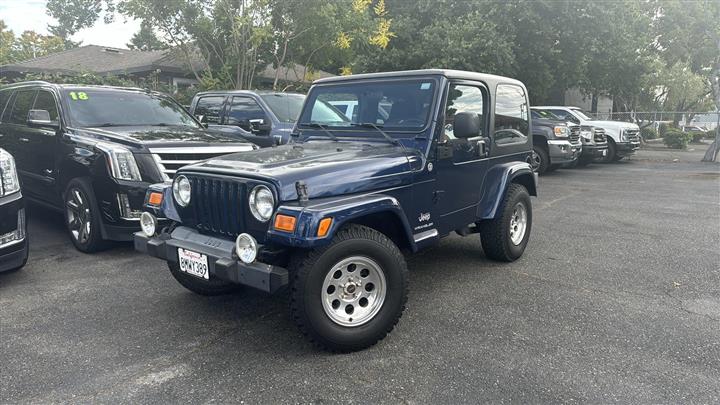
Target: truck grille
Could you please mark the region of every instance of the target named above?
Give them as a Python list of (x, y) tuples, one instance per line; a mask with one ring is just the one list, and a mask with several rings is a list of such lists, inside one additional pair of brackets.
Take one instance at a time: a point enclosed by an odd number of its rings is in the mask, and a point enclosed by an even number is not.
[(640, 142), (639, 133), (639, 131), (634, 129), (625, 129), (624, 132), (627, 138), (628, 142), (635, 143)]
[(192, 211), (197, 229), (201, 231), (228, 236), (235, 237), (246, 229), (245, 218), (245, 207), (247, 207), (247, 183), (223, 179), (188, 176), (192, 188), (191, 201)]
[(594, 141), (597, 143), (605, 143), (606, 141), (606, 137), (605, 130), (602, 128), (594, 128), (593, 132), (594, 134)]
[(580, 139), (580, 133), (581, 127), (576, 125), (572, 126), (570, 126), (570, 134), (569, 139), (571, 143), (578, 143)]
[(236, 146), (224, 146), (194, 147), (190, 146), (184, 147), (162, 148), (151, 148), (150, 151), (160, 171), (166, 179), (172, 179), (179, 168), (205, 160), (229, 154), (253, 150), (252, 145), (238, 145)]

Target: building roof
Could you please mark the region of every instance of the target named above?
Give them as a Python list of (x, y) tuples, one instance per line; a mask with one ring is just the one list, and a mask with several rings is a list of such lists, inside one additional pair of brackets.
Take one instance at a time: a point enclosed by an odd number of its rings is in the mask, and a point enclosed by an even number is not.
[[(87, 45), (51, 54), (21, 62), (1, 66), (0, 70), (7, 72), (34, 73), (72, 73), (91, 72), (101, 74), (126, 74), (150, 71), (159, 69), (163, 71), (186, 73), (190, 71), (189, 67), (172, 51), (145, 51), (131, 50), (91, 45)], [(193, 62), (197, 68), (201, 68), (201, 62)]]

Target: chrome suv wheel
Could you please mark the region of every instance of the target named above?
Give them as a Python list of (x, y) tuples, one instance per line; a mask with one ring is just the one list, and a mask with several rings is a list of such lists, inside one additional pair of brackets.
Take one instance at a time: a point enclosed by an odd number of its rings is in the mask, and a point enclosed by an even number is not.
[(375, 261), (366, 257), (354, 256), (338, 262), (328, 273), (323, 284), (322, 295), (323, 308), (328, 317), (337, 324), (350, 327), (363, 325), (372, 319), (378, 312), (384, 303), (386, 292), (386, 283), (383, 271)]

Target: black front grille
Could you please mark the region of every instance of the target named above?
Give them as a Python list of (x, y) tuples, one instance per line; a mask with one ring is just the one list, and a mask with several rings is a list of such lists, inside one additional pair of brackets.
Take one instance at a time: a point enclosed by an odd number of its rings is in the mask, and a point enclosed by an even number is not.
[(594, 128), (593, 132), (594, 134), (594, 141), (597, 143), (605, 143), (606, 141), (606, 137), (605, 130), (602, 128)]
[(245, 215), (247, 205), (246, 190), (247, 185), (243, 182), (224, 179), (200, 177), (189, 177), (192, 188), (191, 205), (196, 227), (203, 232), (234, 237), (246, 230)]
[(570, 136), (569, 138), (571, 143), (575, 143), (579, 142), (580, 137), (580, 133), (581, 127), (579, 126), (570, 126)]

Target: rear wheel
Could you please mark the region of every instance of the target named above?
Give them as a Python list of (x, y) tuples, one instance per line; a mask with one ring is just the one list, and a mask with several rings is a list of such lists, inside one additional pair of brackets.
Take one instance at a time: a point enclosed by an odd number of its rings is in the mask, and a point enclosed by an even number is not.
[(293, 261), (291, 268), (292, 285), (291, 294), (291, 309), (294, 320), (306, 337), (321, 349), (338, 352), (350, 352), (364, 349), (373, 345), (386, 336), (398, 322), (404, 310), (407, 299), (407, 269), (405, 261), (397, 246), (383, 234), (373, 229), (358, 225), (352, 225), (338, 232), (329, 246), (311, 251)]
[(178, 263), (168, 262), (168, 266), (174, 278), (185, 288), (197, 294), (205, 296), (213, 296), (229, 294), (240, 290), (241, 286), (218, 279), (213, 279), (205, 280), (188, 274), (180, 270)]
[(529, 194), (523, 185), (513, 183), (509, 187), (498, 217), (494, 219), (483, 221), (479, 223), (482, 247), (487, 257), (495, 260), (511, 262), (522, 256), (528, 242), (532, 225), (532, 208)]
[(64, 194), (64, 210), (66, 227), (72, 242), (77, 249), (86, 253), (92, 253), (107, 248), (108, 242), (102, 239), (100, 213), (91, 184), (90, 180), (86, 178), (77, 178), (70, 181), (66, 187)]

